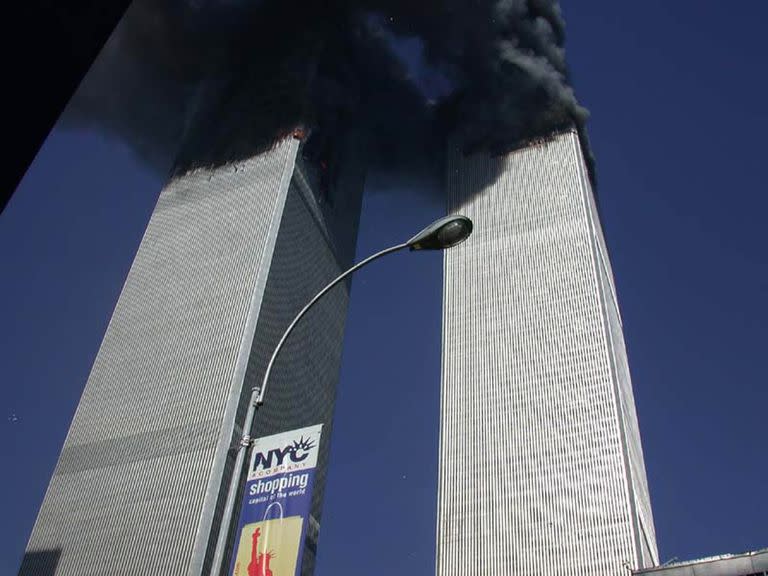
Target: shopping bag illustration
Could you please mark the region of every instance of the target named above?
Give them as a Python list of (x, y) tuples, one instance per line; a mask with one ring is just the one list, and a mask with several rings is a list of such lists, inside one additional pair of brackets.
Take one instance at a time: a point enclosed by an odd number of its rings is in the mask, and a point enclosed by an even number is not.
[[(240, 533), (235, 561), (234, 576), (294, 576), (296, 572), (297, 562), (301, 540), (303, 518), (299, 516), (282, 517), (282, 508), (278, 503), (274, 503), (265, 510), (264, 520), (245, 525)], [(279, 518), (266, 519), (270, 514), (270, 509), (279, 509)]]

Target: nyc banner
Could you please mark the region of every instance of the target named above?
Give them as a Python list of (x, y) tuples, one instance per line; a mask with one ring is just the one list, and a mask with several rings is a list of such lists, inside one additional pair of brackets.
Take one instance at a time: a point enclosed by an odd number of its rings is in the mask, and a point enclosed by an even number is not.
[(319, 448), (322, 424), (257, 439), (254, 443), (237, 531), (231, 571), (232, 576), (296, 576), (300, 575), (303, 547), (311, 506), (313, 484)]

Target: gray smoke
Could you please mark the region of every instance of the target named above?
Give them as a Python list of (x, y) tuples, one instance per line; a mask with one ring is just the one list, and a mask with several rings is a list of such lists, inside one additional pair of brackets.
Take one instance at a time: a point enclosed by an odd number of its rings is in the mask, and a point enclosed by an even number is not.
[(569, 84), (564, 52), (564, 24), (558, 3), (552, 0), (332, 0), (322, 3), (312, 0), (232, 0), (215, 3), (202, 0), (135, 0), (67, 112), (68, 121), (96, 125), (123, 137), (143, 159), (159, 166), (158, 158), (174, 157), (177, 170), (217, 165), (243, 158), (267, 147), (300, 124), (311, 129), (320, 149), (345, 129), (365, 129), (379, 164), (399, 164), (427, 149), (442, 149), (439, 139), (454, 133), (466, 151), (482, 150), (500, 154), (524, 143), (573, 126), (582, 133), (587, 114), (577, 101)]

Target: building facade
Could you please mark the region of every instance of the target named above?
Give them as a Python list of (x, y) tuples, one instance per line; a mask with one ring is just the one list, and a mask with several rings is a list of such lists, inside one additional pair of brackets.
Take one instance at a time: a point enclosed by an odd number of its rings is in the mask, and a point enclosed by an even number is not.
[[(288, 138), (262, 154), (211, 169), (200, 169), (172, 179), (161, 193), (97, 355), (30, 538), (20, 574), (26, 576), (126, 574), (139, 575), (199, 575), (210, 568), (218, 518), (235, 456), (230, 448), (243, 433), (239, 428), (252, 385), (260, 381), (269, 355), (286, 325), (309, 298), (350, 263), (353, 255), (363, 177), (354, 142), (348, 142), (345, 168), (334, 173), (333, 182), (316, 171), (298, 139)], [(274, 371), (265, 405), (257, 412), (254, 434), (264, 435), (313, 424), (325, 424), (303, 571), (310, 574), (319, 524), (332, 411), (339, 369), (349, 286), (340, 286), (302, 322), (287, 344)]]
[(449, 146), (446, 183), (450, 213), (462, 213), (474, 220), (474, 233), (465, 243), (445, 253), (444, 271), (442, 387), (437, 542), (437, 576), (625, 575), (628, 569), (656, 565), (658, 560), (650, 502), (617, 299), (606, 247), (577, 134), (569, 132), (498, 158), (480, 154), (466, 157), (454, 145)]

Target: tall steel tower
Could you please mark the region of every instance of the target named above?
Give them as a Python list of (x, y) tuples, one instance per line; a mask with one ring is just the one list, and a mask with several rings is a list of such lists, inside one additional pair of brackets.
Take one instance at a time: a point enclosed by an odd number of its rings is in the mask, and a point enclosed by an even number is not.
[[(295, 313), (329, 280), (349, 265), (353, 256), (364, 174), (358, 144), (348, 137), (338, 152), (344, 163), (322, 164), (333, 173), (323, 172), (295, 138), (284, 139), (266, 153), (211, 169), (199, 169), (171, 180), (161, 193), (96, 358), (30, 538), (20, 573), (25, 576), (129, 574), (136, 575), (198, 575), (209, 568), (217, 526), (217, 511), (221, 508), (234, 454), (229, 448), (240, 438), (239, 424), (252, 384), (260, 381), (272, 348)], [(312, 312), (293, 335), (274, 370), (268, 401), (258, 413), (254, 429), (256, 436), (322, 423), (329, 428), (339, 370), (349, 286), (343, 286)], [(304, 557), (304, 573), (311, 573), (323, 492), (329, 433), (321, 444), (310, 525)]]
[(604, 239), (577, 134), (572, 131), (495, 159), (483, 154), (465, 157), (451, 145), (447, 162), (448, 210), (471, 217), (476, 231), (466, 243), (444, 254), (443, 342), (437, 561), (437, 576), (531, 575), (622, 576), (628, 569), (657, 564), (658, 557), (640, 439), (616, 293)]

